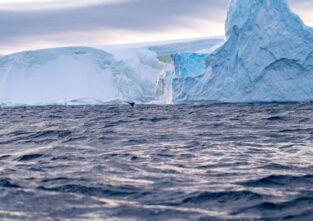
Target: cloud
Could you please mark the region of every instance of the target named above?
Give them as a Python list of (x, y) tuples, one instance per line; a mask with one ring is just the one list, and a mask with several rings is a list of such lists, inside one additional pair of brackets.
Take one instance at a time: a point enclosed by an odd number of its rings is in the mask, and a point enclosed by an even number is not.
[[(89, 44), (98, 43), (102, 36), (102, 43), (113, 42), (118, 42), (118, 37), (124, 42), (128, 31), (131, 37), (137, 34), (139, 40), (141, 35), (149, 33), (162, 37), (161, 33), (172, 37), (182, 38), (190, 36), (190, 33), (183, 37), (184, 33), (180, 30), (189, 30), (191, 33), (193, 29), (199, 30), (199, 24), (216, 24), (224, 22), (225, 12), (227, 5), (227, 1), (205, 0), (138, 0), (134, 1), (125, 1), (118, 4), (104, 4), (94, 5), (78, 8), (55, 9), (40, 11), (36, 10), (18, 11), (12, 11), (0, 10), (0, 22), (2, 25), (0, 31), (0, 44), (7, 44), (23, 42), (25, 44), (31, 42), (46, 42), (51, 41), (54, 45), (63, 39), (67, 46), (71, 40), (76, 44), (81, 41), (82, 45), (88, 35), (90, 40)], [(211, 27), (201, 27), (205, 33), (206, 28), (210, 29), (208, 33), (212, 34)], [(182, 36), (174, 36), (175, 31)], [(118, 33), (124, 33), (119, 36)], [(115, 36), (113, 40), (111, 36)], [(223, 30), (222, 25), (220, 30)], [(221, 32), (216, 34), (222, 34)], [(90, 36), (94, 34), (94, 37)]]
[[(129, 29), (134, 30), (152, 30), (163, 28), (164, 30), (168, 26), (182, 25), (182, 17), (187, 26), (189, 22), (184, 18), (197, 19), (217, 20), (222, 21), (225, 15), (220, 11), (225, 11), (226, 3), (215, 4), (215, 0), (196, 0), (191, 4), (190, 0), (140, 0), (132, 2), (126, 2), (116, 5), (100, 5), (81, 8), (56, 10), (42, 11), (13, 11), (7, 12), (3, 10), (0, 14), (0, 20), (2, 24), (8, 23), (3, 27), (12, 31), (12, 28), (6, 26), (19, 25), (20, 31), (27, 32), (44, 32), (48, 31), (57, 32), (67, 30), (87, 30), (101, 28), (105, 27)], [(14, 32), (19, 30), (15, 29)]]
[[(229, 0), (117, 0), (54, 0), (53, 2), (59, 7), (44, 7), (44, 10), (32, 9), (30, 3), (29, 8), (21, 10), (18, 7), (13, 10), (4, 10), (1, 6), (6, 2), (13, 2), (18, 0), (1, 0), (0, 6), (0, 53), (6, 53), (20, 50), (43, 47), (50, 47), (66, 45), (85, 45), (128, 42), (146, 40), (159, 40), (202, 36), (219, 35), (223, 34), (226, 11)], [(288, 0), (292, 8), (303, 17), (308, 24), (313, 23), (312, 15), (313, 3), (311, 0)], [(40, 0), (41, 4), (48, 6), (52, 1), (50, 0)]]
[(83, 7), (93, 5), (115, 4), (119, 4), (123, 2), (132, 1), (136, 1), (134, 0), (1, 0), (0, 5), (0, 10), (13, 11), (23, 11), (44, 10), (48, 10), (61, 8), (72, 8)]

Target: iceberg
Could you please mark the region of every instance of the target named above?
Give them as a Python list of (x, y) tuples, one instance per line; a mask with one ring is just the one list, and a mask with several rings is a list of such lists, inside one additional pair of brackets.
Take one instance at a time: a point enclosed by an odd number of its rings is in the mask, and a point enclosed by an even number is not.
[(22, 52), (2, 57), (0, 57), (0, 106), (33, 105), (69, 104), (73, 105), (92, 104), (115, 104), (122, 103), (126, 101), (134, 101), (138, 103), (165, 103), (163, 98), (156, 97), (157, 83), (160, 77), (166, 72), (174, 70), (174, 63), (171, 57), (172, 53), (197, 50), (203, 50), (213, 45), (217, 42), (221, 42), (221, 39), (208, 39), (204, 40), (188, 40), (184, 43), (180, 42), (168, 43), (157, 43), (138, 46), (131, 45), (98, 47), (98, 49), (89, 47), (76, 47), (56, 48)]
[(205, 58), (208, 54), (186, 52), (171, 55), (171, 60), (173, 63), (173, 69), (169, 68), (168, 70), (164, 71), (159, 80), (157, 84), (157, 90), (156, 95), (159, 100), (164, 100), (166, 104), (179, 103), (186, 103), (188, 100), (188, 96), (192, 95), (192, 89), (196, 83), (197, 79), (203, 74), (206, 69)]
[[(131, 60), (128, 64), (124, 61), (115, 59), (113, 55), (102, 50), (85, 47), (70, 47), (66, 48), (57, 48), (23, 52), (6, 56), (0, 59), (0, 103), (3, 106), (26, 105), (67, 104), (91, 104), (120, 103), (124, 101), (133, 100), (144, 102), (144, 101), (153, 99), (155, 93), (154, 88), (159, 75), (159, 69), (163, 69), (163, 64), (155, 58), (155, 62), (150, 58), (152, 54), (146, 53), (137, 55), (137, 59), (146, 64), (141, 66), (140, 71), (135, 71), (131, 65), (137, 65)], [(145, 66), (151, 67), (150, 69)]]
[[(199, 55), (193, 55), (187, 59), (182, 59), (185, 55), (179, 55), (175, 67), (175, 72), (170, 83), (173, 103), (206, 102), (286, 102), (313, 101), (313, 29), (304, 25), (301, 19), (290, 10), (285, 0), (230, 0), (225, 29), (226, 33), (226, 41), (216, 49), (205, 56)], [(182, 71), (181, 66), (186, 70), (193, 69), (193, 71)], [(185, 68), (188, 59), (189, 68)], [(201, 68), (203, 63), (205, 61), (205, 68)], [(197, 62), (196, 68), (192, 69)]]
[(161, 43), (151, 43), (139, 45), (88, 47), (74, 47), (47, 49), (23, 52), (6, 56), (0, 57), (0, 106), (22, 105), (71, 104), (114, 104), (126, 101), (133, 101), (139, 103), (211, 103), (228, 102), (235, 103), (258, 102), (292, 102), (313, 101), (313, 29), (305, 25), (300, 18), (289, 9), (286, 0), (230, 0), (225, 27), (225, 40), (217, 39), (203, 39)]

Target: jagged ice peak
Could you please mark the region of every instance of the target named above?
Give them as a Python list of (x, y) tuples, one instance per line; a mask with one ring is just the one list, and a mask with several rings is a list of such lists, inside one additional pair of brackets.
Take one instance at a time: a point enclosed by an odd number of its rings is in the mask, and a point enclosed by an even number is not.
[(237, 31), (245, 32), (245, 34), (253, 33), (256, 34), (264, 34), (264, 32), (268, 32), (268, 34), (278, 34), (271, 31), (283, 28), (295, 31), (303, 28), (303, 22), (298, 16), (291, 12), (286, 0), (231, 0), (229, 4), (225, 28), (226, 36), (229, 37), (233, 34), (239, 33)]

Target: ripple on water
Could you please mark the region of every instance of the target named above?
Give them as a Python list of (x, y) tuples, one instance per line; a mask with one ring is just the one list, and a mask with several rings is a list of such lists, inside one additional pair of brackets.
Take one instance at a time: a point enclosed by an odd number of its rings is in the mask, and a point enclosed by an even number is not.
[(138, 105), (132, 109), (127, 105), (91, 106), (53, 106), (0, 108), (0, 219), (7, 220), (167, 220), (190, 220), (239, 221), (313, 220), (312, 207), (313, 203), (313, 155), (312, 146), (313, 142), (312, 115), (313, 104), (307, 103), (244, 104), (194, 105)]

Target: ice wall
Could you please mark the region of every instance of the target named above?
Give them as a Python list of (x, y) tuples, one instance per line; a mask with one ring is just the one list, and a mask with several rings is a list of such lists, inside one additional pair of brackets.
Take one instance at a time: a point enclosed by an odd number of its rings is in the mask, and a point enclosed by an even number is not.
[(225, 41), (212, 48), (220, 40), (212, 39), (167, 44), (149, 45), (138, 47), (113, 47), (108, 51), (82, 47), (63, 48), (24, 52), (7, 56), (0, 57), (0, 105), (11, 105), (24, 104), (28, 105), (47, 104), (88, 104), (119, 103), (125, 101), (133, 101), (141, 103), (161, 103), (232, 102), (313, 101), (313, 29), (304, 25), (300, 18), (289, 10), (286, 0), (230, 0), (225, 29), (226, 35)]
[[(121, 103), (125, 101), (134, 101), (138, 103), (171, 103), (171, 93), (164, 94), (169, 88), (159, 88), (159, 78), (167, 73), (172, 74), (174, 69), (174, 60), (171, 56), (171, 53), (206, 49), (215, 43), (219, 39), (208, 39), (206, 40), (193, 40), (183, 43), (156, 43), (156, 45), (139, 45), (103, 46), (101, 50), (99, 49), (84, 47), (79, 47), (57, 48), (23, 52), (6, 56), (0, 58), (0, 105), (4, 106), (25, 105), (70, 104), (88, 104)], [(170, 86), (166, 84), (165, 87)]]
[[(80, 47), (72, 47), (68, 48), (58, 48), (24, 52), (4, 57), (0, 59), (0, 104), (5, 105), (32, 105), (55, 104), (88, 104), (119, 103), (127, 100), (142, 102), (153, 99), (155, 91), (155, 83), (158, 78), (159, 73), (150, 74), (152, 67), (162, 69), (162, 64), (154, 57), (155, 61), (150, 61), (149, 52), (141, 56), (137, 56), (137, 63), (118, 60), (112, 55), (106, 52), (92, 48)], [(137, 65), (141, 67), (140, 71), (136, 71), (132, 65)], [(140, 61), (145, 64), (139, 65)], [(145, 69), (145, 65), (150, 67)]]
[[(312, 28), (305, 26), (299, 17), (291, 12), (285, 0), (231, 0), (229, 6), (226, 24), (226, 39), (225, 43), (205, 58), (206, 67), (203, 76), (178, 86), (173, 92), (173, 103), (181, 103), (202, 101), (209, 102), (257, 102), (286, 101), (313, 101), (313, 32)], [(177, 85), (177, 81), (185, 81), (186, 77), (177, 75), (173, 80), (172, 85)], [(178, 96), (183, 90), (186, 96)], [(198, 62), (202, 62), (200, 57)], [(189, 76), (193, 76), (192, 71)]]

